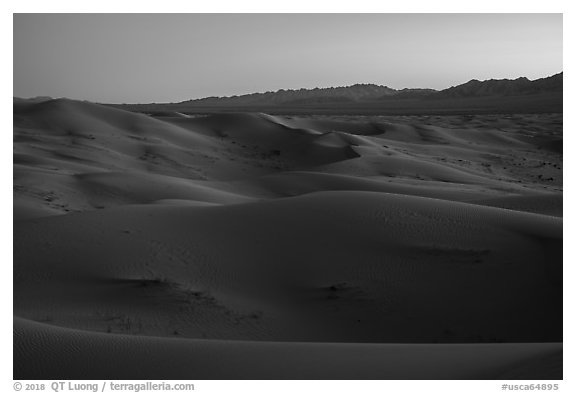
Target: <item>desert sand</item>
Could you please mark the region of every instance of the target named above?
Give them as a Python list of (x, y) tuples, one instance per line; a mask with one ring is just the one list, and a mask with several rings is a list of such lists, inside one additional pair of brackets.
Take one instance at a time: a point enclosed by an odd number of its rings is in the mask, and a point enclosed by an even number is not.
[(172, 379), (562, 379), (562, 114), (407, 116), (273, 116), (262, 113), (224, 113), (192, 116), (174, 112), (157, 117), (85, 102), (62, 99), (39, 102), (14, 101), (14, 379)]

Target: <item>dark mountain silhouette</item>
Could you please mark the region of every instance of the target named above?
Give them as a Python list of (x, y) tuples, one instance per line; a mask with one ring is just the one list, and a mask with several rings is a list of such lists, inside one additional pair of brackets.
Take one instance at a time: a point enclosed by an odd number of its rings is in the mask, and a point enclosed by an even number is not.
[(418, 99), (426, 97), (431, 96), (438, 92), (437, 90), (424, 88), (404, 88), (406, 89), (397, 90), (395, 94), (388, 96), (384, 96), (379, 98), (380, 100), (395, 99), (395, 100), (400, 99)]
[[(295, 105), (334, 103), (359, 102), (369, 101), (397, 95), (401, 92), (407, 93), (410, 89), (397, 90), (386, 86), (382, 86), (374, 84), (356, 84), (351, 86), (323, 88), (288, 90), (281, 89), (275, 92), (256, 93), (238, 96), (224, 97), (211, 97), (194, 100), (185, 101), (184, 103), (212, 106), (213, 105)], [(413, 89), (420, 91), (421, 89)]]
[(507, 79), (496, 80), (492, 79), (484, 81), (472, 80), (463, 84), (440, 91), (430, 96), (432, 98), (447, 98), (470, 97), (495, 96), (509, 96), (541, 93), (557, 91), (562, 91), (563, 85), (563, 72), (552, 76), (531, 81), (524, 77), (518, 78), (513, 80)]
[(296, 105), (337, 104), (371, 102), (385, 100), (412, 99), (431, 99), (481, 97), (494, 96), (511, 96), (555, 92), (561, 92), (563, 84), (563, 72), (552, 76), (531, 81), (524, 76), (513, 80), (509, 79), (472, 80), (463, 84), (439, 91), (432, 89), (420, 88), (399, 90), (384, 86), (373, 84), (358, 84), (342, 87), (289, 90), (282, 89), (275, 92), (255, 93), (237, 96), (223, 97), (210, 97), (186, 101), (179, 103), (197, 106), (242, 106), (275, 105)]
[(563, 113), (563, 72), (549, 77), (532, 80), (523, 77), (512, 80), (508, 79), (478, 81), (474, 80), (439, 91), (433, 89), (419, 88), (396, 89), (374, 84), (359, 84), (341, 87), (288, 90), (282, 89), (274, 92), (256, 93), (226, 97), (212, 97), (169, 103), (129, 104), (105, 104), (112, 107), (159, 116), (171, 116), (175, 113), (192, 115), (228, 112), (260, 112), (279, 115), (313, 114), (336, 115), (340, 114), (355, 115), (410, 115), (496, 113)]

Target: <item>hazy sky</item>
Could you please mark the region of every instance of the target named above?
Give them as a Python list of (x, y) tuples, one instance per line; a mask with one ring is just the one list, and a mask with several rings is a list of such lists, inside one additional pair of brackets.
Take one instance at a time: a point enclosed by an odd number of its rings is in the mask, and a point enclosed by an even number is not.
[(27, 97), (42, 95), (83, 99), (100, 102), (175, 102), (193, 98), (261, 92), (273, 90), (351, 85), (357, 83), (377, 83), (395, 88), (414, 87), (446, 88), (473, 79), (528, 77), (534, 79), (562, 72), (562, 14), (15, 14), (14, 19), (14, 96)]

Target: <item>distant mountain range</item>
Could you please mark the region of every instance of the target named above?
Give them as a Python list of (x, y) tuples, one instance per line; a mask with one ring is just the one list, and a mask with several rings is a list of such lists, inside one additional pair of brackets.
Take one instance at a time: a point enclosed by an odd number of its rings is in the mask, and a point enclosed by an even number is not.
[(454, 97), (469, 97), (492, 96), (509, 96), (530, 94), (534, 94), (557, 91), (562, 93), (563, 85), (563, 72), (549, 77), (537, 79), (532, 81), (524, 77), (518, 78), (513, 80), (505, 79), (498, 80), (492, 79), (484, 81), (472, 80), (466, 83), (437, 92), (432, 96), (437, 98)]
[(209, 97), (200, 99), (185, 101), (184, 102), (210, 105), (219, 104), (244, 105), (263, 104), (293, 104), (343, 102), (351, 102), (371, 100), (387, 96), (396, 95), (398, 91), (389, 87), (372, 84), (357, 84), (353, 86), (291, 90), (286, 90), (282, 89), (275, 92), (255, 93), (245, 95), (226, 97)]
[[(442, 90), (426, 89), (395, 89), (374, 84), (357, 84), (350, 86), (340, 87), (288, 90), (282, 89), (274, 92), (258, 93), (227, 97), (210, 97), (173, 103), (127, 104), (104, 104), (109, 106), (131, 111), (171, 117), (174, 113), (197, 114), (228, 112), (264, 112), (270, 114), (347, 114), (351, 115), (440, 114), (503, 113), (561, 113), (563, 109), (563, 72), (549, 77), (532, 80), (523, 77), (512, 80), (508, 79), (478, 81), (474, 80)], [(37, 97), (25, 99), (14, 97), (14, 104), (40, 102), (51, 99), (49, 97)]]
[(283, 105), (294, 106), (337, 103), (352, 103), (371, 102), (383, 100), (412, 99), (424, 99), (429, 100), (451, 98), (485, 97), (492, 96), (513, 96), (553, 92), (562, 92), (563, 84), (563, 72), (549, 77), (533, 80), (523, 77), (512, 80), (508, 79), (478, 81), (474, 80), (439, 91), (432, 89), (403, 89), (399, 90), (384, 86), (373, 84), (356, 84), (352, 86), (308, 89), (288, 90), (282, 89), (274, 92), (258, 93), (226, 97), (210, 97), (185, 101), (178, 103), (199, 106), (238, 106)]

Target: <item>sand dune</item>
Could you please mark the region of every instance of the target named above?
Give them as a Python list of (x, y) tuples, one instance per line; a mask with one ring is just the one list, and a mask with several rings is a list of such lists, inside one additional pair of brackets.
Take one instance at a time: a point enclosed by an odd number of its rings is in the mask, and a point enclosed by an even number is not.
[(14, 359), (15, 379), (170, 379), (263, 379), (335, 379), (422, 379), (557, 379), (561, 375), (562, 351), (561, 344), (462, 344), (458, 345), (422, 344), (336, 344), (257, 342), (145, 337), (96, 333), (55, 327), (15, 318), (14, 325)]
[[(561, 253), (562, 222), (558, 218), (424, 198), (360, 192), (322, 192), (296, 198), (219, 207), (155, 206), (123, 207), (38, 220), (15, 226), (15, 237), (14, 252), (19, 264), (14, 270), (15, 290), (14, 304), (21, 315), (37, 320), (46, 309), (69, 308), (64, 314), (50, 313), (55, 323), (62, 318), (65, 326), (86, 325), (88, 318), (105, 326), (106, 315), (116, 313), (141, 325), (143, 334), (149, 326), (158, 326), (147, 333), (159, 335), (175, 330), (189, 336), (187, 319), (205, 318), (206, 335), (216, 333), (226, 322), (233, 337), (270, 338), (289, 340), (359, 342), (476, 342), (489, 341), (522, 342), (561, 341), (561, 324)], [(136, 302), (141, 295), (153, 299), (148, 316), (134, 310), (130, 299)], [(195, 307), (197, 298), (207, 298), (220, 306), (201, 315)], [(63, 298), (63, 285), (70, 280), (74, 300)], [(176, 315), (161, 317), (151, 310), (162, 307), (165, 313), (172, 306)], [(74, 238), (74, 244), (63, 249), (56, 246), (60, 239)], [(80, 317), (84, 301), (92, 304), (91, 314)], [(123, 292), (124, 305), (109, 294), (116, 291)], [(362, 236), (354, 236), (354, 228), (362, 228)], [(428, 325), (426, 331), (419, 331), (422, 324)], [(242, 326), (234, 329), (238, 317)], [(212, 326), (211, 319), (222, 319)]]
[(14, 290), (15, 378), (249, 378), (333, 378), (418, 379), (561, 378), (562, 320), (562, 115), (394, 117), (283, 117), (257, 113), (233, 113), (198, 116), (167, 112), (155, 117), (72, 100), (14, 103)]

